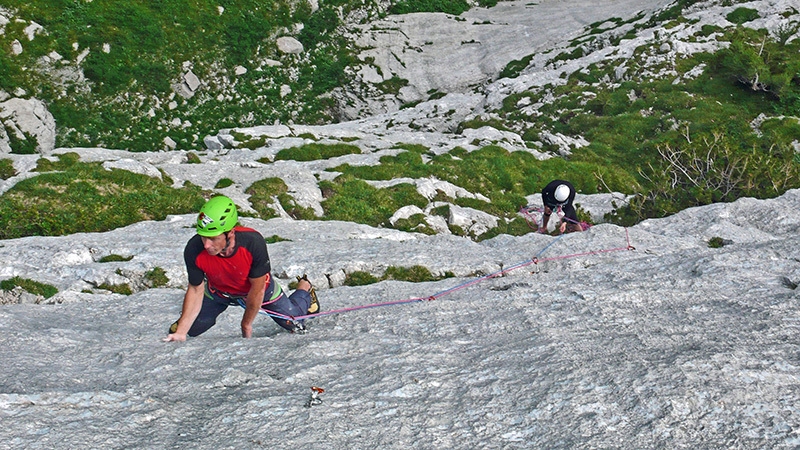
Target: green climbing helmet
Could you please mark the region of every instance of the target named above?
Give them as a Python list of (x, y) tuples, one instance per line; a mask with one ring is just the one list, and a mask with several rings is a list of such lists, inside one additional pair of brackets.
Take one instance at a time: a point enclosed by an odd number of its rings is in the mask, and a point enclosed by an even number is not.
[(216, 196), (207, 201), (200, 211), (197, 218), (197, 234), (206, 237), (214, 237), (232, 230), (236, 226), (238, 219), (238, 215), (236, 207), (232, 200), (225, 196)]

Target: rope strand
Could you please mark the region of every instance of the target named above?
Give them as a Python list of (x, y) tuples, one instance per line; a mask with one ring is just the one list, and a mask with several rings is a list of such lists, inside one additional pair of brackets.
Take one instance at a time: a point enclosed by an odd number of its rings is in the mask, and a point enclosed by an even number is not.
[[(626, 227), (626, 246), (565, 255), (547, 258), (538, 257), (566, 235), (559, 236), (535, 254), (532, 258), (513, 265), (505, 269), (473, 279), (447, 289), (438, 292), (428, 297), (415, 297), (406, 299), (355, 306), (331, 310), (298, 316), (289, 316), (266, 310), (260, 309), (259, 313), (275, 318), (296, 321), (360, 310), (389, 306), (393, 306), (435, 300), (441, 297), (477, 284), (485, 280), (498, 277), (515, 270), (540, 262), (567, 259), (575, 257), (600, 254), (626, 250), (636, 250), (631, 244), (629, 234)], [(240, 306), (245, 307), (241, 302)]]

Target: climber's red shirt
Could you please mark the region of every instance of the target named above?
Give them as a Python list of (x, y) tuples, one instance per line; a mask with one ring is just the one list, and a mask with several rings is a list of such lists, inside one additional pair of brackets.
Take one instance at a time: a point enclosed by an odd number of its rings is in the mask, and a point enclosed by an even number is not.
[(200, 236), (196, 235), (189, 240), (184, 251), (184, 258), (187, 270), (189, 285), (198, 286), (206, 279), (210, 288), (235, 296), (246, 296), (250, 289), (250, 283), (249, 278), (258, 278), (270, 272), (271, 266), (265, 241), (262, 235), (254, 229), (238, 226), (235, 229), (235, 244), (233, 253), (230, 257), (212, 256), (206, 252)]

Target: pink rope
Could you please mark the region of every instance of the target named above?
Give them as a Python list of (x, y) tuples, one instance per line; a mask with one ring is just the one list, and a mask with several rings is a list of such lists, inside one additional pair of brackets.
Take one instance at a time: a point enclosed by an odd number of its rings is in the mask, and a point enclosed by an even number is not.
[[(572, 258), (576, 257), (608, 253), (626, 250), (636, 250), (630, 243), (630, 236), (627, 228), (625, 228), (627, 245), (623, 247), (618, 247), (546, 258), (533, 257), (532, 259), (522, 262), (497, 272), (479, 277), (475, 279), (453, 287), (427, 297), (415, 297), (407, 299), (375, 303), (331, 310), (317, 313), (291, 317), (265, 310), (259, 310), (260, 313), (273, 317), (294, 321), (373, 308), (414, 303), (424, 301), (432, 301), (441, 297), (477, 284), (485, 280), (503, 275), (517, 269), (541, 262), (546, 261), (552, 261)], [(559, 239), (564, 236), (562, 234)]]

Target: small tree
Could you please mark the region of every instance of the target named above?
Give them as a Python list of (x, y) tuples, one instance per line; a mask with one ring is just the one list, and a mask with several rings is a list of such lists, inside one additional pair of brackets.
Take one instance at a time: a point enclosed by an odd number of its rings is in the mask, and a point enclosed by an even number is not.
[(728, 76), (752, 91), (768, 93), (778, 99), (796, 94), (800, 87), (800, 62), (795, 56), (800, 46), (794, 42), (788, 45), (784, 44), (788, 38), (782, 33), (776, 38), (771, 38), (765, 34), (759, 37), (749, 35), (744, 32), (737, 32), (732, 39), (729, 48), (719, 51), (717, 58), (717, 70), (721, 75)]

